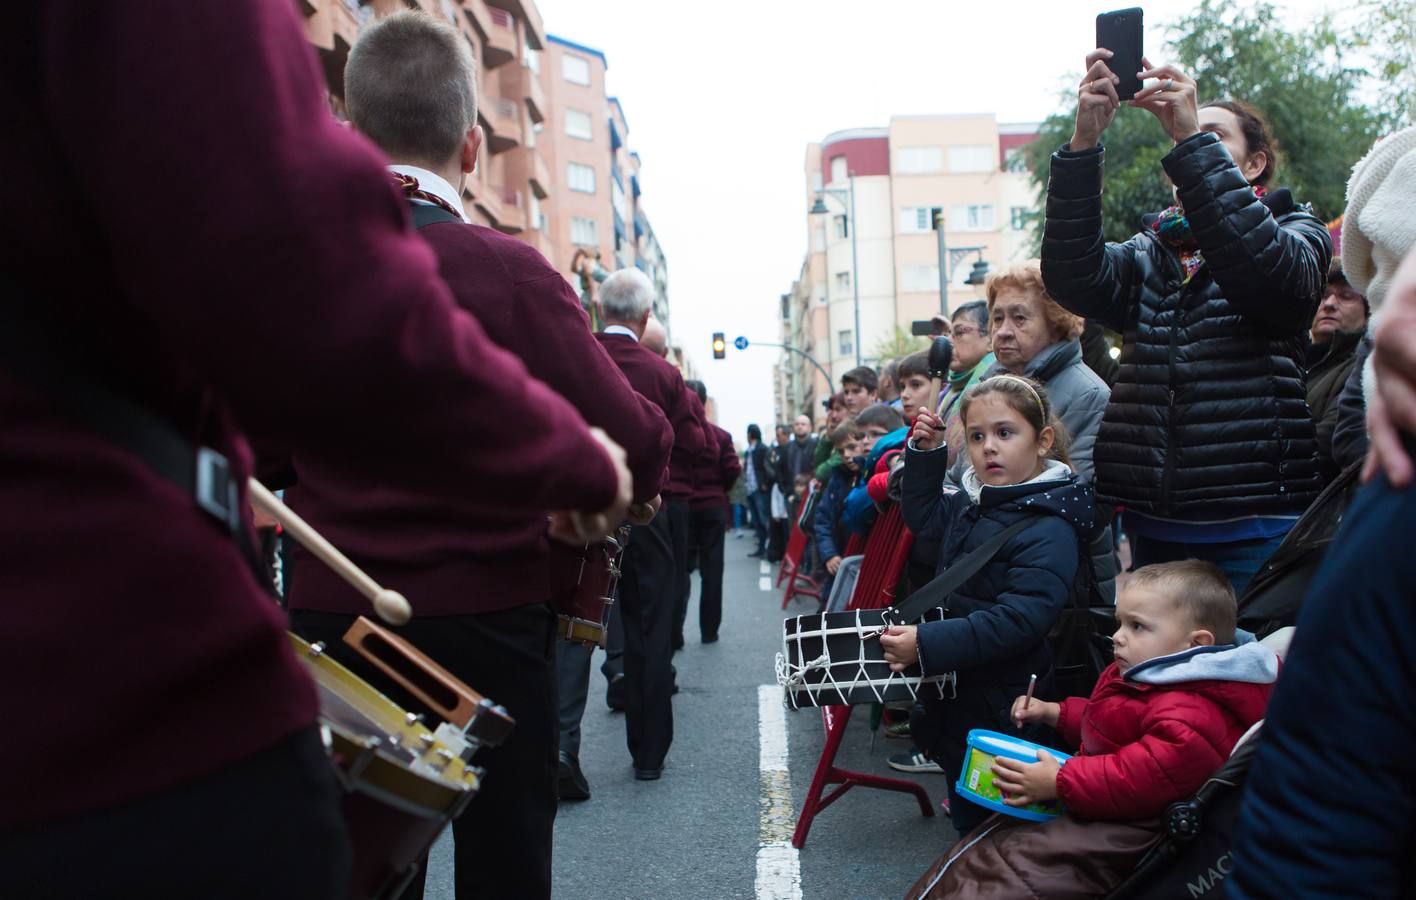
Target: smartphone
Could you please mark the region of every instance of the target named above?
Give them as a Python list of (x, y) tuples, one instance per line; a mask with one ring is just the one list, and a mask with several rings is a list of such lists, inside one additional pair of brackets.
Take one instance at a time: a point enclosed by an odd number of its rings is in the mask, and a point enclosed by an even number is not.
[(914, 336), (932, 336), (935, 332), (934, 320), (930, 320), (913, 320), (911, 326), (911, 334)]
[(1114, 54), (1106, 64), (1121, 81), (1116, 87), (1118, 98), (1123, 101), (1131, 99), (1143, 87), (1136, 73), (1142, 70), (1143, 44), (1143, 10), (1139, 6), (1099, 14), (1096, 19), (1096, 47), (1109, 50)]

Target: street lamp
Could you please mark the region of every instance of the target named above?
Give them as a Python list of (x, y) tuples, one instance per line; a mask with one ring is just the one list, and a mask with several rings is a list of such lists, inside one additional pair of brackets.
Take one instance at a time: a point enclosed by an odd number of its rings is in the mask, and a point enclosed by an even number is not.
[(854, 175), (848, 175), (848, 188), (844, 190), (826, 188), (819, 191), (809, 212), (810, 215), (823, 215), (829, 212), (824, 202), (824, 197), (829, 195), (841, 202), (847, 216), (847, 226), (850, 234), (852, 257), (852, 268), (851, 277), (853, 293), (855, 363), (858, 368), (861, 364), (861, 342), (859, 288), (859, 278), (857, 246), (857, 225), (854, 215), (855, 204), (854, 185)]
[(937, 233), (939, 266), (940, 300), (940, 315), (948, 316), (947, 295), (950, 270), (956, 268), (959, 262), (970, 254), (977, 253), (978, 257), (966, 282), (971, 285), (981, 285), (988, 271), (988, 265), (982, 255), (984, 247), (978, 246), (952, 248), (946, 247), (945, 220), (942, 209), (935, 214), (933, 225)]

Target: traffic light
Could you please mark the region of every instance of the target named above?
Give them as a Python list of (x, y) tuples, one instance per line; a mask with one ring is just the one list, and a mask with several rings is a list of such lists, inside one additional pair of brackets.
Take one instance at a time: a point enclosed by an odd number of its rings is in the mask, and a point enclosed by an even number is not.
[(715, 332), (712, 336), (713, 359), (725, 359), (726, 344), (724, 332)]

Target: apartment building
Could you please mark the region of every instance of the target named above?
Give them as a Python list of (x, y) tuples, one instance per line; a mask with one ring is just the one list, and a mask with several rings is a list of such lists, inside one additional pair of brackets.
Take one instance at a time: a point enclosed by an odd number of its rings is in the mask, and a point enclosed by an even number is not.
[(332, 110), (342, 116), (343, 68), (361, 29), (378, 16), (413, 7), (451, 22), (465, 37), (478, 64), (479, 122), (486, 134), (480, 159), (463, 187), (464, 208), (473, 221), (515, 236), (537, 249), (568, 278), (577, 249), (595, 252), (606, 271), (633, 265), (645, 270), (657, 286), (656, 315), (668, 325), (667, 265), (640, 199), (640, 157), (627, 148), (628, 126), (620, 101), (605, 94), (607, 61), (603, 52), (563, 38), (548, 36), (534, 2), (526, 0), (293, 0), (303, 17), (306, 36), (316, 48), (330, 88)]
[[(803, 188), (808, 251), (783, 308), (782, 341), (807, 352), (831, 372), (831, 384), (801, 355), (783, 351), (779, 413), (787, 418), (805, 411), (820, 419), (820, 405), (844, 372), (858, 364), (878, 365), (879, 348), (890, 343), (896, 327), (908, 334), (911, 324), (981, 296), (980, 288), (967, 282), (979, 261), (994, 267), (1026, 257), (1032, 251), (1028, 230), (1037, 210), (1037, 197), (1025, 175), (1009, 162), (1037, 134), (1036, 124), (999, 125), (993, 115), (894, 116), (886, 127), (839, 130), (806, 147)], [(939, 230), (943, 226), (947, 285), (941, 288)]]

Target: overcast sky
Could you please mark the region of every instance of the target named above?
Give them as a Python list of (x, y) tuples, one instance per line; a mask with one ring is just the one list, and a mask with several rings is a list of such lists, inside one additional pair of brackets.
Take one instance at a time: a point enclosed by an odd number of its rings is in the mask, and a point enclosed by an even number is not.
[[(723, 362), (711, 359), (710, 333), (776, 342), (779, 299), (797, 276), (806, 247), (801, 190), (805, 145), (841, 128), (883, 126), (892, 115), (993, 112), (1000, 121), (1038, 121), (1058, 108), (1058, 91), (1079, 77), (1084, 56), (1093, 47), (1095, 14), (1122, 6), (1051, 0), (996, 0), (976, 3), (821, 0), (771, 0), (739, 6), (698, 6), (653, 0), (537, 0), (548, 32), (603, 50), (609, 60), (608, 91), (621, 99), (630, 130), (630, 146), (641, 154), (645, 209), (663, 246), (669, 270), (669, 291), (674, 339), (691, 354), (711, 394), (718, 399), (719, 421), (742, 447), (747, 423), (759, 422), (770, 435), (772, 371), (781, 351), (766, 348), (732, 349)], [(1147, 55), (1160, 63), (1166, 27), (1196, 4), (1162, 0), (1145, 4)], [(1330, 5), (1314, 0), (1278, 3), (1296, 28)]]

